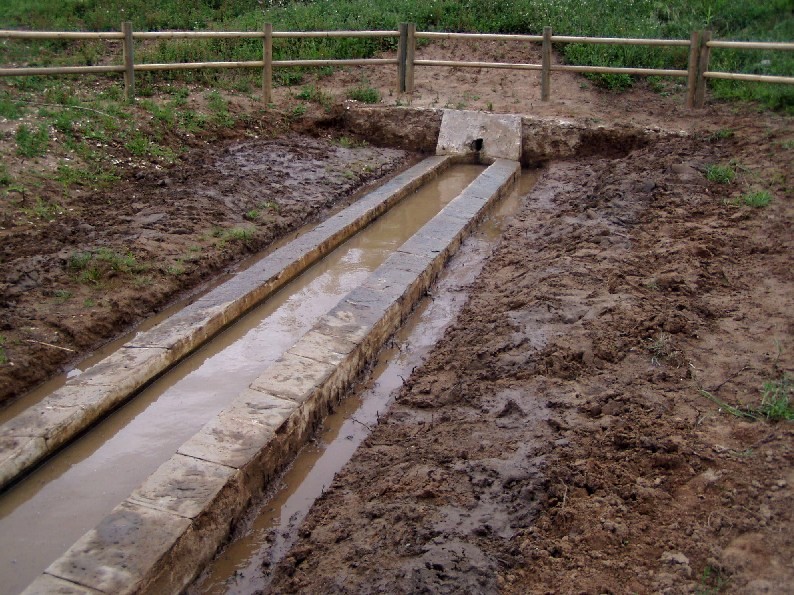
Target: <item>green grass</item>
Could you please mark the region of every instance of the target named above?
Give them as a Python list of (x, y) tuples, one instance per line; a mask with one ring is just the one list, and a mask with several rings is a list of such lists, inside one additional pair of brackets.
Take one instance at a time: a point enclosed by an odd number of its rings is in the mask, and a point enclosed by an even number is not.
[[(482, 0), (418, 2), (414, 0), (282, 0), (259, 3), (248, 0), (162, 0), (154, 4), (140, 0), (110, 0), (103, 2), (80, 0), (6, 0), (0, 4), (0, 20), (6, 28), (26, 28), (42, 30), (118, 30), (120, 21), (132, 19), (136, 30), (261, 30), (263, 22), (272, 22), (276, 30), (396, 29), (399, 22), (415, 22), (419, 30), (540, 34), (544, 26), (552, 26), (555, 33), (567, 35), (688, 39), (692, 30), (711, 29), (716, 39), (787, 41), (794, 39), (794, 17), (790, 0), (670, 0), (666, 2), (652, 0), (557, 0), (543, 3), (536, 0), (507, 0), (498, 3)], [(686, 69), (688, 48), (659, 48), (561, 44), (557, 48), (567, 62), (596, 65)], [(163, 40), (138, 49), (141, 61), (160, 62), (261, 59), (261, 40), (180, 40)], [(275, 39), (274, 59), (360, 58), (397, 47), (395, 38), (373, 39), (334, 38), (330, 39)], [(104, 53), (100, 42), (54, 40), (40, 41), (10, 41), (0, 48), (0, 62), (8, 63), (23, 60), (40, 65), (59, 63), (87, 64), (96, 62)], [(719, 48), (712, 52), (711, 68), (715, 70), (790, 76), (794, 69), (794, 53), (781, 51), (743, 51)], [(708, 83), (718, 98), (758, 100), (773, 108), (794, 112), (794, 90), (790, 86), (714, 80)], [(225, 88), (248, 88), (254, 85), (252, 73), (204, 70), (139, 75), (142, 97), (154, 81), (211, 82)], [(595, 83), (617, 91), (633, 84), (634, 79), (626, 75), (592, 75)], [(278, 69), (275, 76), (278, 83), (292, 86), (302, 81), (303, 71), (295, 69)], [(0, 98), (0, 109), (17, 110), (14, 105), (4, 107)]]
[(374, 104), (380, 102), (381, 98), (379, 91), (369, 86), (361, 85), (347, 91), (347, 98), (369, 104)]
[(765, 190), (760, 190), (762, 191), (749, 192), (742, 195), (741, 200), (745, 205), (755, 208), (762, 208), (767, 206), (771, 203), (772, 199), (771, 193)]
[(785, 374), (779, 378), (764, 382), (761, 391), (761, 403), (757, 405), (731, 405), (708, 391), (700, 389), (700, 394), (717, 404), (722, 410), (736, 417), (757, 421), (764, 419), (771, 421), (794, 421), (794, 407), (791, 401), (792, 392), (794, 392), (794, 382), (789, 375)]
[(16, 129), (15, 138), (17, 147), (16, 151), (18, 156), (31, 158), (43, 156), (46, 152), (49, 141), (49, 133), (46, 125), (42, 124), (33, 129), (26, 124), (22, 124)]
[(713, 164), (706, 167), (706, 177), (709, 181), (722, 184), (727, 184), (731, 182), (735, 179), (736, 173), (734, 169), (729, 165), (727, 166)]
[(7, 364), (9, 360), (6, 353), (5, 348), (6, 339), (4, 335), (0, 335), (0, 365)]
[(778, 379), (765, 382), (762, 388), (762, 400), (758, 412), (768, 420), (773, 421), (779, 421), (783, 420), (790, 421), (794, 420), (794, 407), (791, 402), (791, 396), (794, 391), (794, 382), (787, 374)]

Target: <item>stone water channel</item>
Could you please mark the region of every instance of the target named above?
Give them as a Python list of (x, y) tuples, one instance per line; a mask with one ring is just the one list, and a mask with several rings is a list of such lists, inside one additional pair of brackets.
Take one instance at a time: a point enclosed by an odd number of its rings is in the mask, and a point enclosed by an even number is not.
[(157, 381), (70, 446), (66, 448), (0, 496), (0, 579), (3, 593), (19, 593), (78, 538), (95, 525), (187, 440), (251, 383), (259, 373), (282, 354), (324, 314), (460, 192), (484, 169), (478, 165), (456, 165), (405, 199)]
[(399, 389), (414, 367), (419, 366), (464, 305), (466, 289), (478, 276), (484, 263), (502, 232), (506, 219), (516, 212), (537, 181), (537, 171), (525, 170), (512, 192), (500, 202), (491, 215), (450, 261), (434, 287), (432, 295), (423, 299), (386, 348), (379, 355), (367, 380), (355, 389), (324, 422), (315, 439), (303, 448), (258, 509), (253, 510), (233, 541), (222, 551), (200, 577), (186, 591), (187, 595), (251, 595), (267, 591), (271, 576), (270, 572), (287, 553), (297, 537), (302, 522), (314, 502), (330, 484), (389, 407)]

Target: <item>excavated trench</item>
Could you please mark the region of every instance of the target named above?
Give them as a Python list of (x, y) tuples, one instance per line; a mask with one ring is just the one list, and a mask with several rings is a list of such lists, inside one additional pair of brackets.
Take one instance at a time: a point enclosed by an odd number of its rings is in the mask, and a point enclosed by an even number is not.
[[(76, 592), (161, 592), (182, 590), (234, 528), (236, 538), (189, 589), (191, 593), (252, 592), (268, 583), (268, 565), (275, 565), (292, 544), (302, 518), (389, 405), (394, 390), (440, 336), (463, 302), (457, 295), (476, 276), (499, 232), (498, 218), (510, 215), (535, 178), (528, 174), (477, 238), (464, 246), (434, 292), (434, 300), (423, 302), (381, 355), (370, 378), (326, 420), (322, 421), (409, 313), (469, 230), (511, 185), (519, 164), (585, 154), (594, 137), (624, 153), (646, 139), (637, 130), (592, 131), (582, 125), (511, 118), (505, 125), (515, 137), (506, 157), (489, 154), (494, 144), (482, 125), (460, 141), (464, 149), (438, 151), (465, 154), (475, 151), (497, 170), (475, 165), (453, 165), (392, 207), (328, 254), (329, 240), (316, 240), (327, 254), (309, 269), (275, 255), (280, 270), (267, 279), (272, 295), (251, 310), (249, 295), (227, 315), (199, 319), (202, 338), (229, 324), (228, 316), (239, 319), (155, 381), (139, 381), (144, 387), (128, 402), (6, 490), (0, 498), (0, 548), (13, 554), (0, 561), (4, 592), (16, 593), (35, 580), (26, 592), (37, 593), (62, 588)], [(250, 419), (269, 446), (250, 447), (250, 429), (224, 429), (223, 411), (240, 421), (239, 408), (279, 416), (278, 421)], [(135, 369), (142, 352), (190, 351), (181, 338), (169, 346), (132, 340), (122, 346), (121, 368)], [(404, 147), (411, 144), (411, 112), (403, 110), (400, 122), (380, 122), (382, 133)], [(24, 440), (58, 450), (55, 438), (17, 431), (3, 434), (21, 438), (19, 475), (33, 465)], [(108, 381), (96, 381), (88, 370), (71, 391), (106, 392)], [(86, 405), (44, 398), (37, 406), (43, 410), (91, 409)], [(284, 475), (276, 475), (322, 422), (323, 429)], [(6, 428), (27, 414), (20, 405), (5, 413)], [(199, 497), (183, 486), (184, 475), (205, 484)], [(321, 370), (306, 372), (288, 366), (297, 358)], [(171, 474), (168, 465), (181, 465), (190, 458), (194, 467)], [(288, 269), (295, 278), (287, 284), (272, 281)], [(377, 320), (366, 309), (388, 300)], [(263, 382), (262, 370), (280, 366), (287, 372), (265, 374), (271, 385)], [(465, 198), (462, 208), (448, 212), (447, 206)], [(284, 380), (282, 393), (272, 387), (273, 379)], [(217, 308), (211, 293), (202, 307)], [(487, 190), (477, 189), (474, 181), (484, 180)], [(150, 518), (135, 507), (155, 512)], [(216, 454), (205, 455), (209, 443)], [(123, 524), (125, 534), (112, 533)], [(189, 493), (172, 496), (172, 489)]]
[(476, 165), (456, 165), (411, 195), (286, 286), (207, 345), (144, 390), (138, 396), (4, 494), (0, 502), (0, 550), (14, 553), (14, 559), (4, 561), (3, 582), (9, 593), (19, 592), (75, 541), (107, 514), (175, 451), (252, 382), (260, 372), (281, 355), (343, 296), (363, 281), (383, 261), (470, 183), (484, 168)]

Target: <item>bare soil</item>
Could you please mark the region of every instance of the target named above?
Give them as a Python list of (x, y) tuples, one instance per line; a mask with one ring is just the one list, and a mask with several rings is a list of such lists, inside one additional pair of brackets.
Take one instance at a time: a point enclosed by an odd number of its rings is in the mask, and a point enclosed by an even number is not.
[(125, 179), (106, 190), (68, 194), (55, 183), (41, 189), (39, 199), (59, 206), (53, 220), (13, 216), (19, 213), (18, 205), (8, 205), (0, 238), (0, 290), (0, 333), (8, 362), (0, 366), (0, 402), (8, 402), (175, 299), (197, 289), (214, 276), (304, 224), (325, 217), (331, 208), (353, 199), (354, 192), (415, 158), (404, 151), (345, 143), (288, 132), (273, 133), (265, 127), (225, 131), (226, 138), (204, 139), (175, 165), (143, 168), (127, 167)]
[[(740, 593), (794, 593), (792, 499), (794, 448), (792, 423), (733, 417), (705, 394), (732, 405), (758, 405), (762, 383), (794, 373), (794, 269), (792, 262), (794, 131), (791, 119), (745, 106), (713, 104), (703, 111), (687, 112), (679, 88), (640, 85), (631, 93), (615, 95), (595, 89), (585, 78), (554, 74), (553, 101), (541, 105), (536, 75), (491, 71), (419, 68), (413, 97), (394, 94), (394, 73), (385, 69), (348, 69), (317, 81), (337, 102), (350, 86), (364, 82), (380, 89), (384, 104), (477, 109), (682, 130), (688, 134), (609, 154), (549, 163), (496, 246), (459, 319), (399, 392), (397, 402), (312, 510), (300, 531), (300, 540), (274, 572), (273, 592)], [(172, 170), (133, 172), (111, 193), (86, 198), (53, 223), (3, 229), (0, 328), (11, 363), (0, 367), (0, 382), (6, 398), (28, 388), (76, 355), (31, 340), (84, 352), (116, 332), (337, 201), (383, 164), (392, 168), (405, 154), (368, 148), (354, 156), (340, 146), (290, 135), (279, 140), (245, 139), (242, 130), (215, 146), (199, 148)], [(538, 58), (508, 43), (482, 43), (475, 50), (448, 42), (420, 48), (419, 57), (538, 62)], [(104, 247), (134, 255), (149, 268), (115, 270), (103, 260), (96, 285), (69, 266), (71, 255)], [(234, 240), (213, 230), (241, 226), (251, 208), (264, 212), (253, 240)], [(339, 114), (315, 104), (305, 126), (320, 135)], [(762, 188), (774, 195), (770, 206), (754, 209), (741, 203), (742, 193)], [(711, 164), (730, 165), (738, 174), (731, 183), (708, 182), (705, 172)], [(276, 100), (284, 112), (297, 104), (293, 90), (277, 89)], [(368, 164), (353, 180), (340, 169), (353, 158)], [(116, 279), (141, 280), (116, 292)], [(375, 142), (378, 131), (357, 130)]]

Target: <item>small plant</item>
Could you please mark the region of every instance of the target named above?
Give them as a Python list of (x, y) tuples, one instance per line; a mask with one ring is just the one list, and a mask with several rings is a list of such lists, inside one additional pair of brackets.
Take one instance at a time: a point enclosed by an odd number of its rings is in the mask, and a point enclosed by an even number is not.
[(6, 165), (4, 164), (0, 164), (0, 186), (6, 186), (10, 185), (13, 180), (10, 174)]
[(736, 173), (734, 169), (730, 166), (725, 166), (713, 164), (707, 167), (706, 172), (706, 177), (709, 181), (717, 183), (726, 184), (730, 183), (735, 179)]
[(381, 101), (381, 96), (379, 91), (369, 86), (362, 85), (349, 90), (347, 91), (347, 98), (369, 104), (374, 104)]
[(46, 125), (42, 124), (35, 130), (32, 129), (25, 124), (21, 124), (16, 131), (15, 138), (17, 146), (17, 155), (24, 157), (39, 157), (44, 155), (49, 141), (49, 135)]
[(794, 382), (789, 375), (784, 375), (781, 379), (764, 382), (762, 389), (762, 399), (761, 404), (757, 411), (769, 421), (794, 420), (794, 407), (791, 402), (791, 395), (794, 390)]
[(696, 595), (715, 595), (727, 587), (729, 580), (723, 574), (719, 568), (715, 568), (708, 564), (704, 569), (701, 575), (698, 588), (695, 591)]
[(787, 150), (794, 149), (794, 139), (790, 139), (792, 140), (783, 141), (781, 144), (782, 148), (787, 149)]
[(98, 268), (94, 267), (84, 269), (79, 276), (79, 281), (85, 284), (89, 284), (98, 285), (102, 278), (102, 272)]
[(311, 101), (319, 104), (327, 110), (330, 110), (332, 102), (332, 98), (330, 94), (326, 93), (319, 89), (314, 84), (309, 86), (304, 86), (298, 94), (296, 94), (296, 98), (307, 101)]
[(211, 119), (216, 124), (223, 127), (230, 127), (234, 125), (235, 119), (229, 112), (227, 102), (218, 91), (209, 91), (206, 95), (209, 110), (211, 111), (212, 115)]
[(45, 201), (38, 197), (35, 204), (32, 208), (23, 209), (23, 212), (29, 216), (36, 217), (45, 221), (52, 221), (59, 215), (63, 213), (62, 209), (63, 208), (56, 204)]
[(744, 194), (741, 198), (742, 202), (746, 205), (755, 208), (762, 208), (768, 206), (772, 200), (772, 196), (770, 192), (764, 190)]
[(95, 258), (100, 261), (107, 262), (110, 266), (112, 270), (122, 272), (137, 272), (141, 270), (141, 266), (137, 262), (135, 258), (131, 253), (123, 254), (118, 253), (108, 248), (102, 247), (97, 250), (95, 254)]
[(92, 308), (96, 306), (96, 302), (94, 299), (90, 298), (86, 298), (83, 302), (83, 306), (86, 308)]
[(67, 264), (68, 269), (74, 271), (81, 271), (87, 268), (93, 256), (91, 252), (74, 252), (69, 257)]
[(281, 209), (280, 205), (274, 201), (267, 201), (260, 204), (259, 208), (269, 210), (280, 214)]
[(54, 294), (55, 300), (59, 303), (64, 303), (70, 299), (73, 295), (71, 291), (65, 290), (55, 290), (53, 296)]
[(298, 104), (291, 110), (290, 115), (290, 119), (297, 119), (305, 115), (307, 108), (305, 104)]
[(0, 365), (8, 364), (8, 358), (5, 349), (6, 337), (0, 334)]
[(255, 209), (251, 209), (244, 214), (244, 218), (247, 220), (252, 221), (256, 221), (261, 216), (261, 212), (259, 210)]
[(715, 141), (728, 139), (733, 138), (735, 134), (733, 130), (729, 128), (722, 128), (710, 134), (707, 138), (711, 141)]
[(492, 112), (494, 108), (493, 105), (493, 103), (489, 101), (487, 104), (486, 109), (487, 107), (487, 111)]
[(182, 261), (178, 261), (173, 264), (167, 267), (166, 272), (169, 276), (180, 276), (185, 274), (186, 270), (184, 265)]
[(245, 243), (249, 242), (253, 237), (253, 231), (248, 228), (233, 228), (226, 231), (223, 236), (224, 239), (229, 240), (241, 241)]

